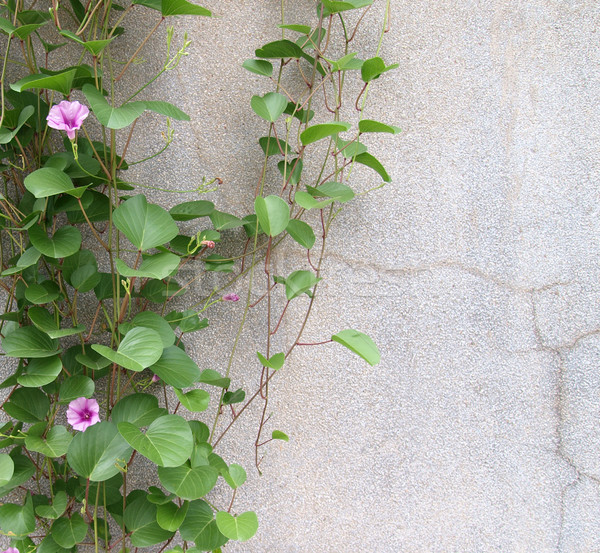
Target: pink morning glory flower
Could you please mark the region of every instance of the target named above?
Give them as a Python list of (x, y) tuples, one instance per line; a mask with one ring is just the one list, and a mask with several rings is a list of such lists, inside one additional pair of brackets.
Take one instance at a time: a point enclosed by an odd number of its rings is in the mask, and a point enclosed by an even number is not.
[(51, 108), (47, 117), (47, 123), (49, 127), (60, 130), (65, 130), (69, 139), (73, 140), (75, 137), (75, 131), (80, 128), (84, 120), (89, 114), (89, 109), (84, 105), (77, 101), (70, 102), (68, 101), (62, 101), (57, 105), (55, 105)]
[(223, 301), (227, 301), (236, 302), (240, 299), (238, 295), (234, 293), (230, 293), (223, 296), (222, 299)]
[(151, 379), (152, 382), (155, 383), (159, 382), (160, 381), (160, 377), (158, 375), (154, 374)]
[(87, 399), (84, 397), (80, 397), (70, 402), (67, 411), (67, 417), (68, 423), (72, 425), (75, 430), (84, 431), (90, 426), (100, 422), (99, 413), (99, 405), (95, 399)]
[(9, 547), (9, 548), (1, 552), (2, 553), (19, 553), (19, 551), (17, 548), (13, 547)]

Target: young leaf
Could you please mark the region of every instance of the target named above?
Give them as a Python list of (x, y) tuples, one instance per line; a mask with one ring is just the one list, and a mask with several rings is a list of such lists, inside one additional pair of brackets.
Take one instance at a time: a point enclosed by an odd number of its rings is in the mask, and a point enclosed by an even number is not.
[(281, 160), (278, 164), (278, 168), (283, 178), (292, 185), (297, 185), (300, 181), (302, 171), (303, 167), (303, 163), (301, 159), (294, 159), (286, 163), (286, 160)]
[(145, 102), (136, 101), (125, 104), (119, 108), (115, 108), (111, 106), (100, 91), (90, 84), (85, 84), (82, 89), (88, 103), (98, 120), (102, 125), (111, 129), (120, 129), (128, 126), (144, 112), (146, 108)]
[(281, 440), (287, 442), (289, 441), (289, 436), (283, 432), (278, 430), (274, 430), (272, 433), (272, 439), (275, 440)]
[(258, 196), (255, 200), (255, 211), (262, 229), (265, 233), (271, 236), (276, 236), (285, 230), (289, 220), (289, 206), (283, 199), (278, 196), (270, 195), (265, 198)]
[(103, 40), (96, 40), (84, 41), (79, 38), (76, 34), (70, 31), (66, 30), (61, 30), (60, 33), (61, 35), (74, 41), (81, 45), (93, 56), (98, 56), (115, 37), (109, 39)]
[(246, 69), (251, 72), (260, 75), (270, 77), (273, 72), (273, 67), (271, 63), (265, 60), (248, 59), (241, 65)]
[(204, 383), (223, 388), (228, 388), (230, 385), (230, 379), (221, 376), (221, 374), (214, 370), (210, 369), (206, 369), (202, 371), (198, 382)]
[[(363, 7), (370, 6), (373, 2), (373, 0), (322, 0), (323, 8), (324, 6), (323, 15), (325, 16), (349, 10), (356, 9)], [(318, 12), (320, 13), (320, 8), (318, 8)]]
[(176, 15), (185, 15), (212, 16), (211, 12), (207, 9), (198, 5), (189, 2), (185, 0), (162, 0), (161, 7), (162, 15), (166, 17)]
[(267, 367), (275, 370), (279, 370), (283, 365), (285, 361), (285, 353), (279, 353), (275, 354), (268, 359), (259, 352), (257, 352), (257, 356), (263, 367)]
[(316, 277), (311, 271), (302, 270), (292, 272), (287, 278), (285, 286), (286, 286), (286, 296), (289, 301), (305, 293), (308, 293), (321, 279)]
[(258, 528), (258, 520), (256, 514), (252, 511), (245, 512), (235, 517), (228, 513), (220, 510), (216, 515), (216, 520), (218, 528), (226, 537), (243, 542), (248, 540), (254, 536)]
[(281, 139), (277, 140), (274, 136), (268, 137), (261, 137), (259, 140), (259, 144), (261, 148), (266, 156), (290, 154), (295, 153), (294, 149), (287, 143)]
[(368, 82), (378, 78), (383, 73), (396, 68), (400, 65), (396, 63), (386, 67), (384, 61), (379, 57), (376, 57), (365, 60), (361, 68), (361, 77), (364, 82)]
[(174, 387), (174, 391), (182, 405), (189, 411), (194, 412), (201, 412), (207, 409), (210, 401), (210, 395), (205, 390), (195, 389), (185, 393)]
[(221, 473), (223, 477), (232, 489), (236, 489), (244, 484), (247, 478), (247, 474), (243, 467), (238, 464), (232, 463), (226, 470), (222, 470)]
[(349, 187), (341, 183), (333, 181), (329, 181), (320, 186), (315, 188), (307, 186), (307, 190), (313, 197), (328, 197), (333, 199), (342, 203), (346, 202), (354, 198), (354, 191)]
[(222, 404), (225, 405), (240, 403), (245, 400), (245, 392), (243, 389), (239, 389), (233, 392), (227, 392), (223, 395)]
[(359, 132), (362, 133), (386, 133), (397, 134), (401, 132), (401, 128), (394, 126), (385, 124), (378, 121), (364, 119), (359, 122)]
[(288, 103), (287, 98), (281, 94), (273, 92), (269, 92), (262, 97), (254, 95), (251, 99), (251, 106), (254, 112), (260, 117), (270, 122), (275, 122), (282, 114), (286, 108)]
[(303, 145), (308, 145), (324, 138), (330, 136), (349, 130), (351, 126), (349, 123), (335, 121), (330, 123), (317, 124), (307, 128), (306, 130), (301, 133), (300, 138)]
[(280, 40), (278, 41), (271, 42), (256, 50), (255, 53), (256, 57), (261, 58), (298, 58), (303, 57), (303, 50), (296, 44), (288, 40)]
[(361, 153), (354, 158), (356, 162), (362, 164), (371, 168), (377, 172), (382, 178), (386, 182), (390, 182), (391, 178), (382, 165), (375, 157), (368, 153)]
[(372, 366), (377, 365), (380, 361), (380, 354), (378, 348), (370, 337), (363, 333), (352, 329), (346, 329), (332, 336), (332, 340), (341, 344), (360, 356)]
[(286, 230), (295, 241), (306, 249), (311, 249), (315, 242), (315, 236), (312, 227), (305, 222), (295, 219), (291, 219), (288, 223)]

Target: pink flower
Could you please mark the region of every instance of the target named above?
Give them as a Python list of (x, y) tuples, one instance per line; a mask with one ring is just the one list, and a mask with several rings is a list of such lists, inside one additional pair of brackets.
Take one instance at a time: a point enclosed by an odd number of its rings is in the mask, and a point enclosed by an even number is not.
[(160, 381), (160, 377), (158, 375), (154, 374), (151, 379), (152, 382), (155, 383), (159, 382)]
[(69, 139), (73, 140), (75, 137), (75, 131), (80, 128), (84, 120), (89, 114), (89, 109), (84, 105), (77, 101), (70, 102), (68, 101), (62, 101), (57, 105), (55, 105), (51, 108), (47, 117), (47, 122), (49, 127), (60, 130), (65, 130)]
[(9, 548), (1, 552), (2, 553), (20, 553), (18, 549), (13, 547), (9, 547)]
[(207, 247), (211, 249), (215, 248), (215, 243), (214, 241), (204, 240), (202, 242), (201, 240), (201, 245), (205, 245)]
[(238, 295), (234, 293), (230, 293), (223, 296), (222, 299), (223, 301), (227, 301), (236, 302), (240, 299)]
[(67, 417), (68, 423), (72, 425), (75, 430), (84, 431), (90, 426), (100, 422), (99, 413), (99, 405), (95, 399), (86, 399), (85, 397), (81, 397), (70, 402), (67, 411)]

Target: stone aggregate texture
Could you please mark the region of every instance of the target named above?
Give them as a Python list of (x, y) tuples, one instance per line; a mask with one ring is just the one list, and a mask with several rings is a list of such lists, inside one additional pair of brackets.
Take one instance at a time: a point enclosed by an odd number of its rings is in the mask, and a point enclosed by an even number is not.
[[(256, 510), (261, 525), (254, 539), (225, 550), (246, 553), (371, 552), (392, 553), (594, 553), (600, 551), (600, 370), (599, 162), (600, 48), (597, 33), (600, 5), (597, 1), (392, 1), (392, 25), (380, 53), (387, 63), (400, 63), (372, 87), (366, 116), (402, 127), (400, 137), (375, 137), (368, 143), (393, 178), (391, 185), (355, 200), (340, 215), (327, 247), (322, 293), (304, 339), (318, 341), (345, 327), (369, 332), (381, 349), (382, 363), (373, 369), (339, 345), (297, 349), (273, 384), (271, 403), (273, 426), (290, 434), (290, 442), (272, 444), (257, 476), (251, 439), (259, 411), (250, 412), (221, 444), (219, 454), (246, 467), (249, 481), (239, 490), (235, 510)], [(256, 142), (264, 129), (249, 107), (250, 96), (268, 91), (268, 82), (243, 70), (240, 64), (265, 42), (278, 39), (279, 2), (256, 0), (205, 0), (217, 19), (178, 18), (175, 23), (179, 39), (185, 29), (194, 43), (172, 78), (149, 86), (146, 97), (171, 100), (191, 116), (191, 123), (176, 124), (177, 141), (158, 165), (129, 170), (131, 179), (166, 188), (197, 184), (201, 176), (220, 176), (225, 183), (209, 196), (223, 211), (248, 213), (262, 160)], [(361, 57), (374, 55), (384, 1), (377, 0), (366, 17), (355, 47)], [(196, 345), (208, 367), (217, 360), (206, 347), (207, 335), (216, 344), (236, 328), (223, 306), (213, 325)], [(315, 23), (315, 11), (310, 0), (286, 2), (286, 23)], [(146, 119), (148, 141), (130, 146), (131, 160), (154, 150), (163, 120)], [(161, 67), (163, 34), (142, 51), (148, 67)], [(242, 367), (254, 359), (253, 343), (243, 343), (237, 378), (254, 382)], [(371, 172), (364, 171), (357, 187), (379, 184)], [(159, 192), (152, 197), (168, 205), (182, 199)], [(134, 78), (142, 84), (151, 71), (143, 66)], [(276, 261), (283, 267), (294, 263), (280, 253)], [(155, 20), (144, 15), (138, 24), (150, 28)]]

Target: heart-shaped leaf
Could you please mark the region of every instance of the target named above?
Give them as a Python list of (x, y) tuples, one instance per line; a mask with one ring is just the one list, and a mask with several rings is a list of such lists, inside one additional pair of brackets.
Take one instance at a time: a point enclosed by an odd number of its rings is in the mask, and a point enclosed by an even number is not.
[(210, 215), (214, 209), (214, 205), (212, 202), (201, 200), (196, 200), (182, 203), (172, 207), (169, 211), (170, 214), (175, 221), (185, 221)]
[(258, 96), (253, 96), (250, 103), (253, 110), (258, 116), (270, 122), (275, 122), (283, 113), (287, 106), (288, 102), (287, 98), (281, 94), (273, 92), (269, 92), (262, 97)]
[(271, 236), (276, 236), (284, 231), (289, 221), (289, 206), (283, 199), (278, 196), (271, 195), (264, 198), (258, 195), (255, 201), (255, 211), (262, 230), (267, 234)]
[(185, 501), (181, 507), (172, 502), (168, 502), (163, 504), (158, 505), (156, 516), (157, 522), (160, 527), (166, 530), (174, 532), (180, 527), (186, 515), (189, 506), (189, 502)]
[(52, 357), (35, 359), (31, 359), (17, 378), (17, 381), (21, 386), (33, 388), (44, 386), (56, 380), (62, 369), (62, 362), (57, 355)]
[(67, 454), (67, 460), (71, 468), (79, 475), (96, 482), (105, 481), (119, 473), (119, 468), (124, 466), (129, 461), (132, 449), (119, 433), (116, 425), (111, 422), (105, 421), (90, 426), (83, 432), (78, 432), (70, 444)]
[(167, 467), (177, 467), (186, 461), (192, 453), (193, 441), (192, 433), (185, 419), (177, 415), (165, 415), (155, 420), (148, 428), (145, 434), (140, 431), (137, 426), (128, 422), (122, 422), (118, 423), (119, 432), (131, 446), (158, 466)]
[(59, 491), (55, 493), (52, 505), (38, 505), (35, 509), (36, 514), (41, 517), (51, 519), (58, 519), (65, 511), (67, 506), (68, 500), (66, 493), (63, 491)]
[(158, 399), (153, 395), (141, 393), (137, 393), (125, 397), (116, 403), (111, 412), (112, 421), (116, 424), (123, 422), (131, 423), (137, 427), (148, 426), (159, 416), (167, 412), (163, 409), (158, 407)]
[(215, 468), (207, 465), (199, 466), (191, 468), (187, 463), (179, 467), (158, 467), (158, 473), (159, 479), (164, 488), (183, 499), (192, 500), (201, 498), (211, 491), (215, 485), (219, 474)]
[(25, 441), (25, 446), (28, 450), (40, 453), (48, 457), (56, 458), (66, 454), (73, 437), (64, 426), (59, 425), (51, 427), (45, 438), (42, 436), (47, 427), (46, 423), (42, 422), (31, 427), (28, 432)]
[(214, 517), (214, 513), (210, 506), (204, 501), (200, 499), (190, 503), (185, 519), (179, 530), (182, 538), (195, 543), (197, 548), (203, 551), (213, 551), (225, 544), (228, 539), (219, 531)]
[(336, 121), (329, 123), (317, 124), (309, 127), (301, 133), (300, 138), (303, 145), (307, 145), (327, 137), (349, 130), (351, 126), (350, 124), (343, 122)]
[(14, 462), (12, 458), (8, 454), (4, 453), (0, 453), (0, 486), (6, 485), (11, 479), (13, 475), (14, 471)]
[(304, 248), (311, 249), (315, 242), (315, 235), (312, 227), (305, 222), (295, 219), (291, 219), (288, 223), (286, 230), (293, 239)]
[(158, 375), (161, 380), (174, 387), (179, 389), (192, 386), (200, 378), (200, 370), (194, 361), (182, 350), (176, 346), (172, 346), (164, 349), (160, 358), (155, 364), (150, 367), (151, 371)]
[(36, 388), (18, 388), (11, 394), (10, 399), (4, 406), (4, 409), (7, 414), (17, 420), (27, 423), (36, 423), (42, 421), (48, 413), (50, 406), (49, 398), (40, 390)]
[(116, 352), (108, 347), (96, 344), (92, 345), (93, 350), (115, 363), (127, 369), (138, 372), (158, 361), (163, 351), (162, 342), (158, 333), (151, 329), (143, 327), (136, 327), (128, 332), (121, 342)]
[(206, 369), (202, 371), (202, 372), (198, 381), (204, 383), (223, 388), (228, 388), (230, 385), (230, 379), (221, 376), (221, 374), (214, 370), (210, 369)]
[(82, 238), (80, 231), (76, 227), (65, 226), (58, 229), (50, 239), (44, 229), (40, 226), (35, 225), (28, 229), (29, 237), (33, 246), (44, 255), (53, 258), (69, 257), (80, 249)]
[(263, 60), (248, 59), (241, 65), (246, 69), (251, 72), (260, 75), (270, 77), (273, 72), (273, 66), (269, 61)]
[(147, 494), (144, 493), (128, 504), (127, 503), (123, 517), (124, 522), (127, 529), (131, 533), (131, 544), (136, 547), (144, 547), (151, 546), (169, 539), (173, 536), (173, 531), (169, 531), (161, 528), (157, 521), (157, 506), (147, 500)]
[(85, 331), (85, 326), (81, 324), (76, 327), (70, 328), (60, 328), (57, 322), (47, 309), (40, 307), (30, 307), (28, 311), (29, 317), (35, 326), (51, 338), (55, 339), (80, 333)]
[(35, 530), (36, 524), (32, 498), (28, 492), (24, 506), (7, 503), (0, 506), (0, 526), (5, 534), (18, 538), (27, 536)]
[(41, 358), (53, 356), (59, 353), (58, 348), (58, 341), (52, 339), (46, 334), (32, 326), (18, 328), (6, 336), (2, 341), (2, 347), (6, 355), (10, 357), (35, 358)]
[(139, 250), (143, 251), (166, 243), (173, 239), (178, 233), (178, 227), (168, 212), (159, 206), (148, 203), (144, 195), (137, 195), (125, 201), (114, 211), (113, 220), (115, 225)]
[(289, 301), (305, 293), (309, 293), (310, 291), (321, 279), (316, 277), (311, 271), (303, 270), (295, 271), (288, 276), (286, 280), (286, 296)]
[(243, 542), (248, 540), (253, 537), (258, 529), (258, 520), (256, 514), (252, 511), (248, 511), (235, 517), (228, 513), (220, 510), (216, 515), (216, 520), (218, 528), (226, 537)]
[(223, 477), (232, 489), (236, 489), (242, 485), (243, 485), (247, 478), (246, 470), (239, 464), (232, 463), (226, 470), (222, 470), (221, 473)]
[(167, 252), (162, 252), (157, 254), (145, 256), (139, 268), (133, 269), (127, 266), (121, 259), (117, 259), (116, 263), (117, 269), (122, 276), (129, 277), (134, 277), (151, 278), (161, 280), (172, 274), (177, 268), (180, 262), (180, 256)]
[(74, 512), (70, 517), (59, 518), (53, 523), (51, 531), (51, 536), (58, 545), (66, 549), (69, 549), (84, 540), (87, 534), (88, 526), (80, 515)]
[(65, 404), (78, 398), (83, 397), (89, 398), (94, 394), (95, 388), (94, 381), (89, 377), (81, 374), (68, 377), (61, 384), (59, 392), (59, 399), (60, 403)]
[(204, 390), (199, 389), (195, 389), (185, 393), (174, 387), (174, 391), (182, 405), (188, 410), (192, 412), (201, 412), (207, 409), (210, 401), (210, 394)]

